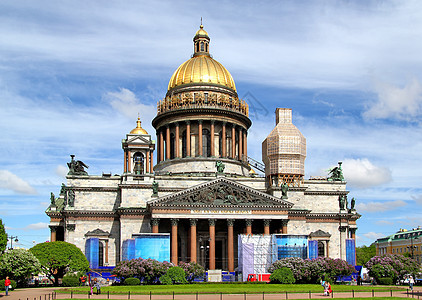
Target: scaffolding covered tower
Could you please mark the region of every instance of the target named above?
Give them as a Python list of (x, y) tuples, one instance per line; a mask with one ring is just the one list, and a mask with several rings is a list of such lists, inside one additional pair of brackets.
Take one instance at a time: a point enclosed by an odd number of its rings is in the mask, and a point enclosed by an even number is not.
[(281, 186), (282, 183), (286, 183), (290, 186), (300, 186), (302, 182), (305, 171), (304, 163), (306, 156), (306, 139), (299, 130), (292, 122), (292, 110), (287, 108), (276, 108), (276, 126), (267, 137), (262, 144), (262, 156), (265, 167), (265, 173), (269, 186)]

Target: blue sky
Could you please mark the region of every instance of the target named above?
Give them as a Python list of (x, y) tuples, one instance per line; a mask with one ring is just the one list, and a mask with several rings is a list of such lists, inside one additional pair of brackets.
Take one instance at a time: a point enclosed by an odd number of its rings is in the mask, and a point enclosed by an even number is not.
[(261, 160), (261, 143), (275, 125), (275, 107), (293, 108), (293, 121), (307, 139), (306, 177), (327, 175), (326, 170), (342, 160), (350, 197), (357, 198), (357, 208), (362, 217), (358, 222), (358, 245), (369, 244), (379, 237), (390, 234), (400, 229), (421, 226), (422, 190), (421, 184), (422, 116), (422, 3), (418, 1), (191, 1), (6, 1), (0, 1), (0, 207), (0, 215), (10, 235), (17, 235), (21, 246), (26, 247), (49, 239), (48, 219), (44, 212), (49, 203), (50, 192), (58, 193), (66, 171), (70, 153), (89, 165), (89, 174), (122, 173), (123, 163), (121, 140), (134, 126), (139, 111), (145, 129), (155, 137), (151, 122), (156, 112), (156, 102), (164, 97), (169, 79), (178, 66), (190, 57), (193, 50), (192, 39), (202, 19), (211, 38), (210, 51), (233, 75), (239, 95), (249, 102), (253, 124), (248, 137), (248, 155)]

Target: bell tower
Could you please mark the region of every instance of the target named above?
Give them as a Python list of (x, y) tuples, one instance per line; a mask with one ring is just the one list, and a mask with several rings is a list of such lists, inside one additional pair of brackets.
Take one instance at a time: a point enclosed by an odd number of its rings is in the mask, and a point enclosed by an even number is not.
[(124, 173), (127, 174), (148, 176), (153, 174), (153, 152), (155, 148), (155, 142), (151, 139), (151, 135), (148, 134), (146, 130), (142, 128), (140, 118), (138, 115), (137, 126), (130, 133), (126, 135), (126, 139), (122, 139), (122, 147), (124, 151)]

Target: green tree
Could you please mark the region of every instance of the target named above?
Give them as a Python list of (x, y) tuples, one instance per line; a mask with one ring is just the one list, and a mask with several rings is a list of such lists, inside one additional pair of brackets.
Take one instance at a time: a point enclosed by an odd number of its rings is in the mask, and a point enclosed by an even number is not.
[(89, 263), (81, 250), (74, 245), (63, 241), (58, 241), (54, 242), (48, 242), (37, 244), (29, 250), (39, 259), (43, 272), (53, 279), (54, 285), (58, 286), (58, 279), (64, 276), (68, 272), (87, 272), (89, 269)]
[(5, 252), (0, 258), (0, 277), (4, 278), (8, 276), (16, 281), (20, 287), (25, 283), (25, 280), (33, 274), (37, 274), (41, 271), (41, 266), (39, 260), (29, 251), (25, 249), (13, 249)]
[(370, 259), (376, 255), (376, 247), (374, 243), (369, 246), (365, 246), (357, 247), (356, 250), (356, 265), (359, 265), (364, 266)]
[(4, 226), (1, 219), (0, 220), (0, 253), (3, 253), (6, 248), (7, 244), (7, 234), (6, 234)]

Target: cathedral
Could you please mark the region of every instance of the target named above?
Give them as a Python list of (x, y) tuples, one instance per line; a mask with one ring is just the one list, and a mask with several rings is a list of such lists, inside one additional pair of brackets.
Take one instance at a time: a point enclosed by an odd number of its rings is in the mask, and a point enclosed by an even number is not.
[(193, 56), (178, 67), (171, 77), (164, 98), (157, 103), (157, 114), (151, 123), (156, 131), (156, 142), (143, 127), (139, 116), (135, 128), (126, 134), (122, 142), (122, 174), (89, 175), (84, 164), (72, 155), (66, 184), (62, 184), (59, 197), (51, 195), (51, 203), (46, 212), (50, 219), (51, 241), (64, 241), (75, 244), (84, 252), (94, 270), (114, 266), (120, 261), (139, 257), (170, 261), (174, 263), (195, 261), (209, 270), (223, 270), (230, 273), (264, 273), (271, 262), (286, 257), (314, 258), (323, 256), (343, 259), (355, 265), (355, 243), (356, 221), (360, 216), (354, 208), (354, 198), (348, 206), (346, 183), (342, 174), (341, 163), (325, 177), (305, 179), (306, 139), (292, 121), (292, 109), (278, 107), (275, 112), (275, 126), (262, 143), (262, 163), (248, 157), (248, 130), (252, 126), (247, 103), (238, 97), (235, 82), (227, 69), (210, 55), (210, 37), (201, 24), (193, 39)]

